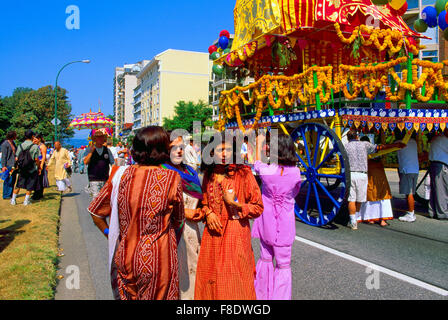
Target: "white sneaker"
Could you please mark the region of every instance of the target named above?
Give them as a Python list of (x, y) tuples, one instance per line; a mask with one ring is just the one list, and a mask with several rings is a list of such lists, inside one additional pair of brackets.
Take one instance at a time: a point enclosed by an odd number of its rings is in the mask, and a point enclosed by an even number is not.
[(399, 217), (399, 220), (403, 222), (415, 222), (416, 220), (416, 219), (415, 215), (408, 213), (407, 214), (401, 217)]
[(448, 215), (446, 214), (441, 214), (443, 215), (438, 215), (438, 219), (443, 220), (444, 220), (448, 219)]
[(348, 226), (353, 230), (358, 230), (358, 226), (357, 222), (349, 222)]
[(11, 199), (10, 204), (12, 205), (16, 205), (16, 201), (13, 199)]
[(26, 201), (26, 199), (23, 204), (25, 206), (31, 205), (31, 201), (30, 200)]

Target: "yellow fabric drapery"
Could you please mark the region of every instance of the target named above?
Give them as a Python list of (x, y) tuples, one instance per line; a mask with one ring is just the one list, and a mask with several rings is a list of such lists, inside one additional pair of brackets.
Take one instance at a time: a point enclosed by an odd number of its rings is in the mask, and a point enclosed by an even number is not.
[[(320, 21), (333, 23), (337, 22), (342, 26), (349, 26), (350, 30), (360, 24), (366, 24), (380, 21), (387, 27), (401, 32), (405, 35), (420, 37), (420, 35), (409, 28), (401, 17), (394, 16), (386, 6), (376, 6), (372, 4), (370, 0), (237, 0), (234, 12), (235, 36), (231, 50), (234, 51), (249, 43), (261, 35), (274, 33), (285, 34), (295, 29), (310, 27), (314, 27), (316, 22)], [(350, 19), (359, 13), (363, 16), (360, 21)]]
[(279, 0), (237, 0), (234, 12), (235, 36), (232, 47), (232, 51), (237, 49), (250, 42), (251, 40), (260, 35), (272, 32), (281, 26), (281, 15), (279, 3)]

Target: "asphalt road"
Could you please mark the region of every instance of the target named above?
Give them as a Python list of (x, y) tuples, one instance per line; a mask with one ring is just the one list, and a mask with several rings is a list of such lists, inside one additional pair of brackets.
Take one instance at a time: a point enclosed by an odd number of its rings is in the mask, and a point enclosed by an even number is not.
[[(419, 205), (417, 211), (417, 221), (413, 223), (404, 223), (396, 219), (390, 222), (390, 226), (383, 228), (377, 225), (360, 224), (358, 231), (353, 231), (339, 222), (323, 228), (310, 227), (300, 222), (296, 223), (297, 237), (293, 247), (292, 263), (293, 285), (293, 300), (316, 300), (365, 299), (374, 300), (380, 299), (395, 300), (403, 299), (420, 300), (429, 300), (448, 299), (448, 277), (446, 272), (448, 263), (448, 221), (431, 220)], [(109, 277), (107, 269), (107, 243), (105, 238), (96, 228), (86, 210), (90, 200), (84, 189), (87, 183), (87, 177), (76, 174), (72, 178), (75, 193), (64, 196), (63, 205), (61, 233), (61, 246), (65, 255), (62, 259), (59, 274), (64, 276), (57, 289), (56, 299), (94, 299), (101, 300), (112, 299)], [(393, 202), (396, 216), (402, 215), (405, 207), (405, 200), (398, 193), (398, 177), (395, 171), (387, 171), (394, 198)], [(68, 289), (67, 282), (71, 274), (65, 272), (68, 265), (77, 265), (80, 269), (81, 280), (79, 289)], [(259, 240), (253, 240), (253, 247), (256, 260), (259, 256)]]

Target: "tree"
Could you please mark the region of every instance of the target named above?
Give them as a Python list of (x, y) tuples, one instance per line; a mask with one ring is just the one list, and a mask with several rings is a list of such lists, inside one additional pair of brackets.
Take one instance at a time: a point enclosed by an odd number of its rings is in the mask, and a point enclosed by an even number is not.
[(163, 126), (167, 131), (178, 129), (184, 129), (189, 132), (193, 132), (193, 121), (201, 121), (202, 131), (204, 131), (206, 126), (210, 126), (211, 120), (213, 113), (213, 109), (208, 106), (207, 104), (202, 101), (200, 101), (196, 104), (191, 101), (187, 103), (183, 101), (179, 101), (175, 107), (175, 113), (173, 119), (163, 118)]
[(10, 125), (9, 118), (7, 115), (7, 109), (6, 109), (4, 101), (0, 95), (0, 141), (3, 140), (6, 135), (8, 129)]
[[(37, 133), (42, 133), (46, 141), (53, 141), (54, 137), (54, 126), (51, 122), (54, 118), (54, 88), (50, 85), (37, 90), (33, 90), (28, 88), (19, 88), (15, 89), (12, 96), (4, 98), (2, 104), (0, 104), (0, 123), (8, 130), (14, 130), (18, 133), (18, 138), (22, 139), (26, 130), (31, 129)], [(74, 131), (68, 128), (72, 117), (71, 112), (71, 106), (68, 101), (67, 92), (65, 89), (58, 87), (57, 93), (58, 105), (58, 118), (61, 122), (58, 127), (58, 136), (62, 139), (74, 136)], [(8, 126), (4, 126), (1, 121), (6, 115), (9, 122)]]
[(108, 115), (107, 118), (108, 118), (115, 122), (115, 115)]

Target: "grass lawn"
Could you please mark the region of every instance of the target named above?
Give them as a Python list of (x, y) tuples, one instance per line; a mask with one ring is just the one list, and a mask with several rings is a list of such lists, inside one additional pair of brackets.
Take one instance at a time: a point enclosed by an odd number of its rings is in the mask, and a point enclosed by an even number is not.
[[(21, 190), (17, 200), (17, 206), (11, 206), (9, 200), (3, 200), (0, 196), (0, 300), (45, 300), (54, 298), (54, 289), (56, 285), (56, 277), (58, 258), (58, 232), (61, 197), (55, 185), (54, 173), (50, 168), (49, 173), (51, 188), (45, 189), (44, 200), (33, 202), (31, 206), (23, 206), (25, 191)], [(0, 195), (3, 191), (3, 181), (0, 179)]]

